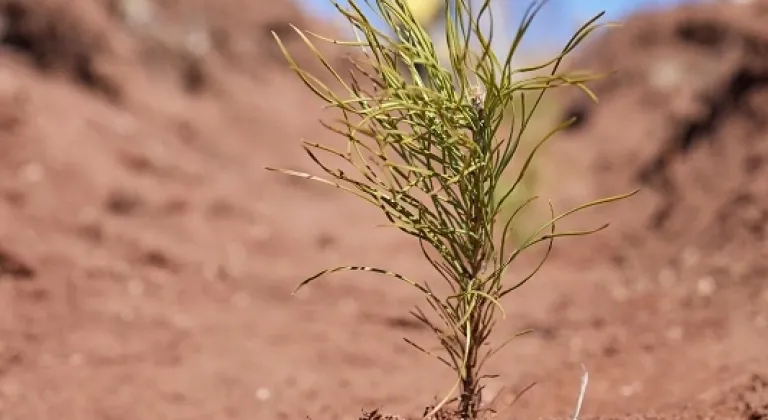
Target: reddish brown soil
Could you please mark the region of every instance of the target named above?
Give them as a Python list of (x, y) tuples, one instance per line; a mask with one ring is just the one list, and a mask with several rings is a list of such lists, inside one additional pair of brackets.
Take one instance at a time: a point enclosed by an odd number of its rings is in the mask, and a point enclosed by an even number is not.
[[(286, 23), (315, 27), (287, 2), (163, 2), (147, 24), (118, 15), (119, 3), (88, 0), (0, 0), (4, 26), (0, 59), (0, 419), (355, 419), (362, 409), (417, 415), (451, 388), (450, 372), (408, 347), (400, 337), (431, 338), (404, 315), (419, 299), (408, 287), (374, 276), (339, 276), (291, 297), (291, 290), (302, 277), (339, 262), (383, 265), (417, 277), (429, 273), (412, 243), (374, 225), (382, 221), (373, 210), (339, 193), (264, 171), (264, 165), (313, 170), (297, 144), (302, 136), (331, 141), (319, 128), (320, 105), (286, 68), (268, 30), (277, 30), (294, 50), (297, 44)], [(574, 407), (583, 362), (592, 376), (583, 415), (607, 418), (768, 419), (768, 154), (768, 3), (748, 6), (722, 5), (637, 17), (584, 55), (590, 67), (620, 68), (620, 75), (595, 87), (603, 102), (595, 108), (574, 100), (567, 108), (582, 117), (582, 125), (559, 138), (552, 152), (557, 207), (641, 187), (638, 197), (579, 218), (584, 224), (613, 220), (613, 228), (589, 239), (562, 241), (540, 277), (507, 302), (509, 317), (499, 335), (532, 326), (536, 333), (512, 343), (489, 368), (502, 376), (487, 385), (500, 418), (563, 417)], [(512, 396), (533, 380), (539, 383), (513, 406)]]

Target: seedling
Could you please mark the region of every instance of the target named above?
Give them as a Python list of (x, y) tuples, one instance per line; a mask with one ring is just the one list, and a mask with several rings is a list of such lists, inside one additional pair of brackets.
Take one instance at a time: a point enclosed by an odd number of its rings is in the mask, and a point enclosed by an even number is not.
[[(599, 26), (600, 13), (577, 30), (559, 54), (539, 66), (513, 68), (512, 61), (522, 39), (544, 2), (536, 2), (528, 9), (506, 54), (501, 58), (491, 47), (492, 34), (484, 35), (479, 23), (485, 17), (493, 24), (489, 0), (485, 0), (474, 13), (466, 0), (455, 0), (446, 5), (446, 36), (450, 66), (441, 66), (433, 43), (402, 0), (366, 0), (397, 35), (392, 37), (375, 27), (356, 1), (350, 0), (348, 7), (333, 3), (340, 14), (352, 25), (358, 38), (354, 41), (338, 41), (294, 28), (341, 88), (333, 89), (299, 67), (278, 37), (274, 35), (293, 70), (313, 92), (340, 115), (340, 119), (323, 125), (348, 141), (345, 150), (306, 141), (302, 148), (327, 176), (321, 177), (290, 170), (267, 168), (341, 189), (380, 209), (391, 225), (417, 240), (426, 259), (451, 292), (440, 295), (432, 284), (378, 267), (342, 266), (322, 271), (301, 282), (297, 290), (324, 275), (344, 271), (370, 271), (397, 279), (419, 290), (431, 311), (431, 316), (418, 307), (411, 314), (430, 329), (443, 349), (439, 355), (407, 339), (416, 349), (433, 356), (457, 374), (451, 393), (434, 408), (433, 413), (458, 393), (458, 412), (462, 419), (477, 419), (486, 361), (509, 341), (495, 347), (488, 346), (489, 337), (503, 310), (501, 300), (534, 277), (546, 259), (556, 238), (591, 234), (608, 226), (578, 231), (556, 231), (557, 222), (581, 210), (622, 199), (635, 193), (595, 200), (557, 215), (551, 202), (549, 221), (513, 247), (507, 239), (519, 213), (536, 197), (521, 202), (511, 214), (505, 208), (522, 181), (536, 153), (546, 141), (573, 121), (564, 122), (538, 141), (525, 156), (518, 156), (520, 141), (547, 89), (574, 85), (594, 99), (585, 83), (597, 77), (589, 74), (563, 73), (559, 70), (563, 58)], [(344, 78), (317, 49), (310, 38), (358, 50), (349, 75)], [(505, 276), (506, 269), (523, 253), (538, 244), (544, 245), (544, 256), (529, 274), (516, 278)], [(512, 184), (504, 175), (514, 158), (523, 160)], [(526, 100), (533, 91), (535, 101)], [(329, 164), (329, 157), (339, 164)]]

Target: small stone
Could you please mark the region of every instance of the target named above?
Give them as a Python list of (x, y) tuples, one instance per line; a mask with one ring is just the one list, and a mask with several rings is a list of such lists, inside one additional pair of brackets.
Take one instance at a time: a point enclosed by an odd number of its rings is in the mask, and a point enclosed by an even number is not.
[(639, 392), (642, 388), (642, 384), (638, 383), (640, 382), (635, 382), (635, 383), (623, 386), (620, 389), (620, 394), (625, 397), (629, 397)]
[(699, 279), (696, 285), (696, 290), (699, 295), (705, 297), (711, 296), (714, 292), (716, 288), (716, 284), (715, 279), (710, 276), (709, 276)]
[(649, 83), (654, 87), (658, 89), (667, 90), (671, 89), (677, 86), (684, 75), (679, 63), (672, 60), (659, 60), (652, 68), (648, 75)]
[(255, 393), (255, 397), (260, 401), (266, 401), (270, 399), (271, 397), (271, 393), (269, 389), (264, 387), (260, 387), (262, 388), (257, 389)]
[(153, 3), (147, 0), (123, 0), (118, 3), (120, 16), (128, 26), (135, 27), (145, 27), (153, 22), (156, 14)]

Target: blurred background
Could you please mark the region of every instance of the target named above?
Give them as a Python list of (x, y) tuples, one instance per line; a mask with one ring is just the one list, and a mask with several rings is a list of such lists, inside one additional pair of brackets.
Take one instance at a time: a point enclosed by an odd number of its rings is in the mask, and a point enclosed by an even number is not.
[[(322, 269), (340, 264), (382, 266), (413, 278), (439, 282), (413, 241), (388, 228), (378, 211), (336, 190), (267, 172), (266, 166), (318, 173), (301, 148), (301, 139), (336, 145), (343, 144), (317, 121), (332, 116), (289, 68), (272, 35), (277, 32), (300, 66), (327, 82), (328, 74), (289, 25), (343, 38), (346, 30), (322, 0), (0, 0), (0, 420), (261, 419), (355, 420), (362, 410), (380, 409), (414, 419), (452, 388), (452, 373), (403, 342), (404, 336), (433, 349), (432, 336), (407, 314), (421, 299), (408, 286), (368, 273), (338, 275), (291, 296), (299, 281)], [(568, 61), (573, 68), (616, 74), (590, 85), (601, 101), (597, 104), (569, 91), (549, 94), (528, 136), (534, 141), (552, 125), (572, 116), (578, 124), (555, 137), (536, 162), (529, 193), (551, 200), (558, 211), (604, 196), (641, 189), (635, 198), (572, 218), (569, 227), (592, 228), (610, 221), (611, 227), (593, 237), (559, 241), (540, 275), (505, 301), (507, 316), (496, 328), (498, 342), (527, 327), (535, 332), (512, 342), (487, 368), (499, 377), (487, 381), (483, 404), (498, 411), (498, 418), (570, 418), (584, 364), (591, 375), (583, 415), (590, 418), (719, 419), (765, 419), (768, 401), (768, 91), (768, 1), (762, 0), (680, 2), (551, 0), (534, 26), (519, 62), (542, 59), (559, 47), (577, 24), (604, 9), (624, 26), (597, 34)], [(508, 34), (513, 32), (526, 0), (495, 2)], [(344, 70), (348, 51), (326, 44), (319, 48), (332, 64)], [(535, 261), (525, 259), (510, 270), (510, 282), (526, 275)], [(536, 210), (516, 228), (526, 230), (544, 214)], [(534, 381), (537, 385), (515, 402), (516, 395)]]
[[(712, 1), (714, 0), (618, 0), (614, 1), (596, 0), (549, 0), (546, 4), (530, 31), (531, 36), (527, 39), (526, 48), (532, 49), (531, 53), (537, 50), (555, 48), (565, 42), (579, 26), (600, 12), (606, 11), (605, 19), (612, 21), (622, 19), (633, 13), (672, 7), (686, 3)], [(517, 27), (525, 11), (533, 2), (514, 0), (497, 2), (493, 4), (496, 22), (500, 29), (506, 26), (506, 32), (512, 34)], [(299, 0), (299, 4), (318, 18), (343, 25), (332, 2), (326, 0)], [(440, 16), (437, 17), (434, 30), (436, 35), (440, 35)], [(370, 7), (361, 2), (366, 10), (372, 11)], [(384, 23), (379, 19), (374, 19), (380, 26)], [(479, 5), (482, 1), (472, 0)], [(441, 0), (433, 3), (443, 3)], [(433, 0), (424, 0), (429, 3)], [(346, 4), (342, 1), (338, 4)]]

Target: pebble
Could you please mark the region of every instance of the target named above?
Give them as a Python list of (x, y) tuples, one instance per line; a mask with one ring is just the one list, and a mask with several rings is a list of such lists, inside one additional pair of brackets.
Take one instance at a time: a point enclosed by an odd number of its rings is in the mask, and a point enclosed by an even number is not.
[(625, 397), (629, 397), (639, 392), (642, 388), (642, 384), (638, 382), (636, 382), (631, 384), (623, 386), (620, 389), (620, 394)]
[(709, 276), (699, 279), (696, 285), (696, 290), (699, 295), (705, 297), (711, 296), (715, 292), (716, 286), (715, 279)]
[(271, 392), (268, 388), (262, 387), (257, 389), (255, 393), (255, 397), (260, 401), (266, 401), (270, 399), (271, 397)]

